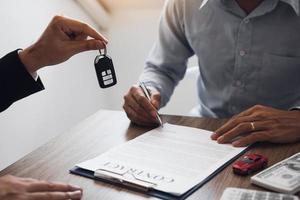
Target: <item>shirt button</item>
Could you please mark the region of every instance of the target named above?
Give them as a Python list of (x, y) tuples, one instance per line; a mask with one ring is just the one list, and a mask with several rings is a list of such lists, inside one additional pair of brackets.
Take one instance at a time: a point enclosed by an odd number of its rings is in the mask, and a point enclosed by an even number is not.
[(236, 81), (236, 86), (240, 87), (241, 85), (242, 87), (242, 82), (240, 81)]
[(247, 53), (243, 50), (242, 50), (239, 52), (240, 56), (245, 56), (246, 54)]
[(237, 113), (238, 112), (238, 108), (236, 106), (232, 106), (231, 109), (233, 113)]
[(244, 22), (246, 24), (250, 22), (250, 20), (249, 19), (245, 19)]

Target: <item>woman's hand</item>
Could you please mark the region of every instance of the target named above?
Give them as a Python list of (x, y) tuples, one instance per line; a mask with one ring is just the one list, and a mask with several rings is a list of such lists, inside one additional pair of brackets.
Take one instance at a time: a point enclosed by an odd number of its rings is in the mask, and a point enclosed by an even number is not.
[(7, 176), (0, 177), (0, 199), (3, 200), (49, 200), (47, 199), (55, 200), (70, 200), (81, 199), (82, 195), (82, 189), (77, 186), (70, 185), (66, 184), (43, 181), (27, 178), (21, 178), (9, 175), (5, 175)]
[[(38, 41), (31, 46), (21, 51), (19, 55), (21, 60), (26, 67), (29, 73), (34, 73), (39, 69), (46, 66), (58, 64), (63, 62), (67, 60), (74, 55), (81, 52), (91, 50), (95, 50), (104, 48), (108, 41), (105, 37), (88, 25), (84, 23), (75, 20), (60, 16), (55, 16), (50, 23)], [(89, 36), (93, 39), (88, 39)]]

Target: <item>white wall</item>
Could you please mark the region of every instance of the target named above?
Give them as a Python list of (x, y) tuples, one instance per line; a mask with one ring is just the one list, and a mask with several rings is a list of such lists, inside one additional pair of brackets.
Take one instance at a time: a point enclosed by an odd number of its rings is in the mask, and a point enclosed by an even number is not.
[(140, 9), (138, 10), (145, 9), (147, 10), (152, 9), (156, 9), (160, 8), (164, 4), (165, 0), (127, 0), (123, 1), (117, 0), (97, 0), (102, 3), (111, 10), (114, 11), (117, 9), (122, 9), (120, 10), (129, 9)]
[[(145, 60), (157, 37), (158, 31), (158, 23), (164, 3), (165, 2), (156, 0), (156, 8), (152, 5), (150, 9), (146, 9), (143, 5), (140, 9), (135, 8), (131, 9), (122, 4), (113, 12), (113, 18), (111, 26), (108, 33), (110, 38), (109, 50), (114, 59), (115, 65), (118, 73), (119, 85), (106, 94), (111, 99), (110, 104), (111, 108), (122, 109), (122, 96), (128, 91), (129, 87), (137, 82), (138, 78), (144, 67)], [(197, 104), (196, 81), (195, 77), (190, 79), (184, 79), (176, 89), (172, 98), (168, 105), (160, 111), (161, 113), (182, 115), (186, 115)], [(189, 62), (189, 66), (197, 66), (197, 60), (194, 56)], [(113, 0), (110, 4), (114, 5)], [(144, 0), (144, 2), (149, 0)]]
[[(141, 9), (137, 8), (131, 9), (122, 7), (113, 12), (112, 21), (106, 36), (110, 39), (108, 51), (114, 61), (118, 79), (118, 85), (105, 90), (99, 88), (93, 66), (93, 60), (97, 52), (89, 52), (75, 56), (65, 63), (58, 66), (46, 68), (39, 72), (45, 86), (46, 90), (33, 95), (16, 103), (0, 115), (0, 170), (33, 150), (58, 134), (62, 133), (96, 111), (101, 108), (122, 110), (123, 96), (130, 86), (136, 82), (143, 68), (145, 59), (156, 38), (158, 22), (163, 3), (158, 1), (157, 7), (145, 8)], [(93, 25), (92, 21), (73, 0), (5, 0), (0, 3), (0, 57), (15, 49), (27, 46), (37, 39), (54, 14), (62, 14), (85, 21)], [(180, 86), (171, 103), (161, 112), (176, 114), (186, 114), (196, 103), (194, 82), (190, 80)], [(192, 98), (181, 98), (190, 95)]]
[[(39, 72), (45, 86), (46, 90), (31, 96), (16, 103), (7, 110), (0, 114), (0, 169), (10, 164), (63, 131), (69, 128), (96, 111), (102, 107), (106, 107), (105, 91), (100, 89), (97, 82), (93, 66), (93, 60), (97, 52), (88, 52), (74, 57), (60, 66), (50, 67)], [(0, 57), (17, 48), (23, 48), (29, 45), (38, 38), (54, 14), (64, 14), (93, 24), (87, 16), (77, 4), (70, 0), (6, 0), (0, 3)]]

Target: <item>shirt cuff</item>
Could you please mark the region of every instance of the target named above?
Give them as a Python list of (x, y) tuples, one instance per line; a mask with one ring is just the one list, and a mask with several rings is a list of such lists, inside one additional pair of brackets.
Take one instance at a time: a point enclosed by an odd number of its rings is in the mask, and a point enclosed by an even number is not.
[(32, 72), (34, 73), (30, 73), (30, 74), (35, 81), (37, 81), (39, 77), (37, 73), (38, 72)]
[(300, 112), (300, 107), (294, 107), (288, 110), (292, 111), (295, 110), (299, 110)]

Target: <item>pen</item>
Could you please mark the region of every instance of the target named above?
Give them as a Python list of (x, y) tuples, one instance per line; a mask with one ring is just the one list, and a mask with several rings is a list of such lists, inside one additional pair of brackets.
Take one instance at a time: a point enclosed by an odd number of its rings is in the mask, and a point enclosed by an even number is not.
[[(141, 82), (140, 81), (139, 86), (143, 91), (143, 93), (144, 93), (146, 97), (149, 101), (151, 104), (150, 100), (151, 102), (150, 93), (149, 91), (143, 82)], [(161, 118), (157, 110), (156, 112), (156, 116), (160, 124), (160, 126), (164, 127), (163, 126), (162, 120)]]

